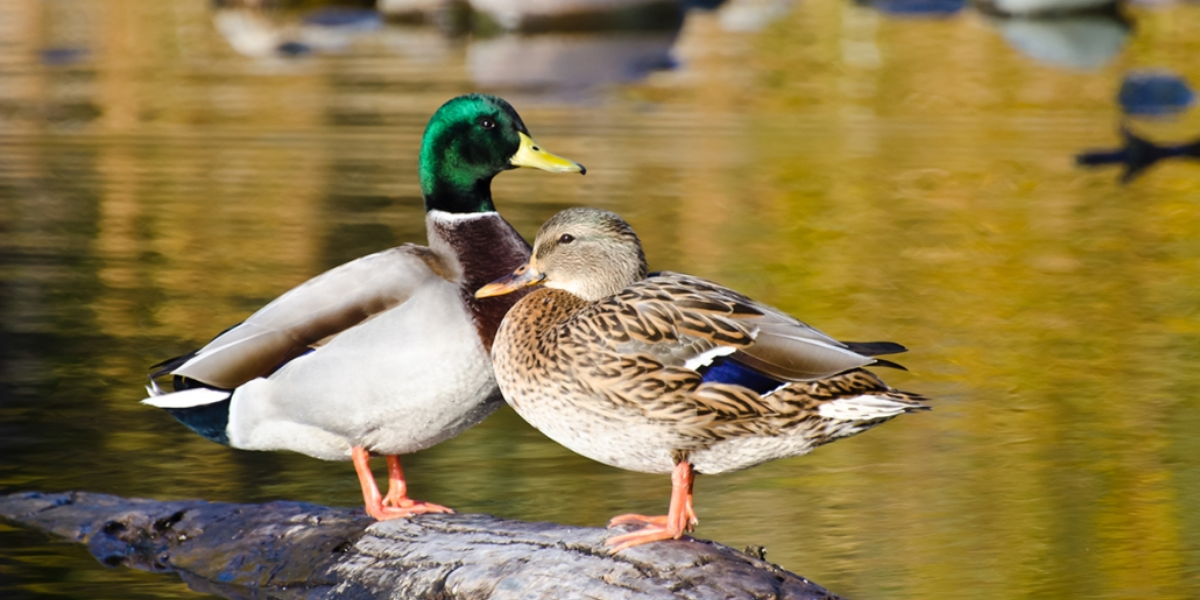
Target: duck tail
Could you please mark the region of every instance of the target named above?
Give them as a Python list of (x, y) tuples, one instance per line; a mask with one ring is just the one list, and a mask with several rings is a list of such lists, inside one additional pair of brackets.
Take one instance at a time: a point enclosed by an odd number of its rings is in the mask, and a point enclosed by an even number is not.
[(230, 406), (233, 395), (231, 391), (200, 387), (174, 392), (165, 392), (152, 380), (147, 389), (150, 396), (141, 402), (165, 410), (187, 427), (204, 437), (222, 444), (229, 445), (227, 430)]
[(879, 422), (907, 413), (931, 409), (925, 402), (925, 398), (917, 394), (891, 389), (882, 393), (870, 393), (840, 398), (820, 405), (817, 411), (824, 417), (840, 421), (870, 423)]
[[(844, 342), (840, 342), (853, 352), (868, 357), (876, 357), (882, 355), (887, 355), (907, 352), (907, 348), (900, 344), (893, 342), (886, 341), (866, 342)], [(891, 368), (906, 371), (908, 370), (904, 366), (889, 360), (876, 358), (874, 362), (871, 363), (867, 366)]]
[(884, 359), (875, 359), (875, 361), (867, 366), (878, 367), (883, 367), (895, 369), (903, 371), (908, 371), (908, 369), (899, 363)]
[(852, 351), (859, 354), (872, 357), (882, 355), (902, 353), (907, 351), (906, 347), (898, 343), (886, 341), (866, 342), (844, 342), (843, 340), (842, 344)]
[(153, 370), (150, 375), (151, 380), (161, 376), (169, 374), (196, 356), (198, 351), (193, 351), (185, 354), (167, 359), (150, 366)]
[(838, 439), (855, 435), (888, 421), (900, 415), (930, 409), (921, 396), (892, 389), (885, 392), (868, 393), (841, 398), (820, 404), (816, 411), (824, 419), (824, 443)]
[(819, 429), (815, 436), (819, 445), (860, 433), (892, 419), (900, 415), (930, 409), (922, 395), (891, 388), (873, 373), (864, 369), (855, 369), (824, 379), (790, 386), (780, 391), (786, 401), (804, 407), (805, 412), (815, 413)]

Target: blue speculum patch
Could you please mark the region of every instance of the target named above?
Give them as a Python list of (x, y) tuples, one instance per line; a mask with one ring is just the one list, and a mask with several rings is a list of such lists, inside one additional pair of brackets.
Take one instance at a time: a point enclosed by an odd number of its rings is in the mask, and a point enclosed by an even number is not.
[(774, 390), (784, 383), (768, 377), (738, 362), (727, 357), (720, 357), (714, 361), (710, 367), (702, 370), (702, 381), (707, 382), (722, 383), (739, 385), (753, 390), (761, 395)]

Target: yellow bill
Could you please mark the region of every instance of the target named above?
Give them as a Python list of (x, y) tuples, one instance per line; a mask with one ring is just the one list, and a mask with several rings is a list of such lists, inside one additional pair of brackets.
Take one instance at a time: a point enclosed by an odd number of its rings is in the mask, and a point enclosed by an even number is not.
[(535, 168), (553, 172), (578, 172), (586, 175), (586, 168), (581, 164), (559, 157), (544, 150), (530, 137), (524, 133), (518, 132), (521, 142), (518, 152), (511, 157), (510, 162), (513, 166)]
[(480, 288), (475, 294), (476, 299), (488, 297), (504, 295), (528, 287), (537, 285), (545, 280), (545, 275), (539, 272), (528, 264), (524, 264), (512, 273), (496, 280)]

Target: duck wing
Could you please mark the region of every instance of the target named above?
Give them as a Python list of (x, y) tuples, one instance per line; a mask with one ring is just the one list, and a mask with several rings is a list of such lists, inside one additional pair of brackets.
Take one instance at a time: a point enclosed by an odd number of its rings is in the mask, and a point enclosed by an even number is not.
[(901, 352), (904, 347), (888, 342), (877, 342), (845, 344), (780, 311), (713, 282), (683, 274), (664, 272), (633, 284), (615, 296), (599, 303), (588, 315), (615, 350), (622, 353), (646, 353), (668, 365), (701, 371), (719, 357), (726, 357), (772, 379), (791, 382), (815, 380), (879, 362), (873, 355)]
[(346, 330), (355, 327), (404, 302), (424, 283), (434, 278), (450, 279), (453, 275), (443, 261), (429, 248), (408, 244), (360, 258), (330, 270), (307, 281), (268, 304), (241, 323), (223, 332), (199, 350), (155, 365), (151, 378), (169, 374), (198, 381), (208, 386), (232, 389), (252, 379), (269, 375), (289, 361), (327, 342)]

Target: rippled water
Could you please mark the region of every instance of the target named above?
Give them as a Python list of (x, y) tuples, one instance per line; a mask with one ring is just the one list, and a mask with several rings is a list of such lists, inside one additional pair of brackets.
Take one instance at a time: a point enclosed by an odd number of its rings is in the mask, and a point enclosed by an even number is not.
[[(1200, 595), (1200, 239), (1200, 165), (1167, 160), (1122, 187), (1117, 168), (1082, 170), (1075, 153), (1119, 145), (1117, 89), (1128, 71), (1165, 67), (1200, 85), (1200, 5), (1128, 8), (1132, 28), (1104, 15), (1061, 21), (1003, 21), (966, 9), (939, 17), (902, 12), (902, 3), (729, 1), (716, 12), (691, 11), (680, 32), (448, 39), (432, 28), (383, 24), (318, 36), (297, 26), (299, 17), (216, 11), (204, 1), (5, 0), (0, 9), (0, 491), (81, 489), (133, 496), (258, 502), (282, 498), (353, 507), (361, 501), (351, 466), (291, 454), (238, 452), (194, 436), (164, 413), (138, 404), (147, 365), (195, 347), (293, 285), (353, 257), (424, 236), (415, 157), (424, 120), (445, 99), (468, 90), (498, 93), (512, 101), (542, 145), (589, 166), (586, 178), (520, 171), (499, 176), (494, 191), (501, 211), (527, 236), (559, 208), (582, 203), (621, 211), (642, 234), (652, 267), (706, 275), (782, 308), (842, 339), (891, 339), (907, 344), (909, 373), (884, 372), (891, 384), (930, 395), (936, 408), (797, 458), (697, 482), (698, 537), (768, 548), (768, 559), (853, 598), (1193, 598)], [(596, 526), (619, 512), (663, 512), (670, 488), (666, 477), (623, 472), (588, 461), (551, 443), (506, 409), (456, 439), (405, 460), (414, 495), (465, 511)], [(0, 524), (0, 597), (197, 598), (172, 576), (104, 569), (79, 548)], [(1172, 120), (1130, 119), (1132, 130), (1164, 143), (1200, 138), (1200, 115), (1194, 110)], [(311, 52), (292, 57), (270, 51), (290, 39), (303, 39)]]

